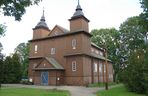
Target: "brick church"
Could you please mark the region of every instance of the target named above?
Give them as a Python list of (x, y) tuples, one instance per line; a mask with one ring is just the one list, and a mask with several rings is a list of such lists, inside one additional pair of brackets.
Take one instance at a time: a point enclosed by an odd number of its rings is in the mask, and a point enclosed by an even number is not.
[(74, 85), (79, 86), (79, 85), (83, 86), (88, 84), (100, 82), (106, 82), (106, 72), (105, 68), (107, 68), (108, 68), (108, 80), (109, 82), (113, 81), (113, 69), (112, 64), (110, 60), (108, 60), (107, 65), (107, 67), (105, 65), (105, 55), (104, 50), (93, 43), (92, 43), (90, 39), (92, 35), (89, 32), (89, 21), (85, 16), (79, 3), (78, 4), (75, 11), (73, 15), (69, 20), (70, 24), (70, 29), (68, 30), (58, 25), (54, 25), (56, 26), (51, 30), (47, 25), (45, 19), (44, 12), (38, 24), (33, 29), (33, 39), (29, 41), (31, 46), (30, 45), (29, 64), (29, 77), (35, 85)]

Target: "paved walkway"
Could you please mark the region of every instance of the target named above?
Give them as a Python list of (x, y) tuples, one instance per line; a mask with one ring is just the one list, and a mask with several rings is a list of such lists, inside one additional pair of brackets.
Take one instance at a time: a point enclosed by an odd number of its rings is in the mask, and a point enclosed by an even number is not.
[[(96, 96), (95, 93), (100, 90), (104, 90), (104, 88), (97, 88), (99, 87), (89, 88), (81, 86), (43, 86), (29, 85), (15, 84), (2, 84), (2, 86), (8, 87), (12, 87), (27, 88), (31, 88), (46, 89), (56, 89), (54, 88), (62, 90), (66, 90), (70, 91), (71, 95), (72, 96)], [(111, 87), (115, 87), (117, 86), (113, 86)]]

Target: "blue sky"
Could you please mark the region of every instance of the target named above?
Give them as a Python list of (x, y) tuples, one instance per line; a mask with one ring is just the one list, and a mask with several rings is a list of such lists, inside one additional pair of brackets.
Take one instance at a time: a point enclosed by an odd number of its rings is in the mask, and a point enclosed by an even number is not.
[[(46, 23), (48, 24), (49, 29), (51, 29), (57, 24), (68, 29), (69, 29), (69, 23), (68, 19), (70, 19), (74, 12), (77, 5), (77, 0), (43, 0), (38, 6), (36, 5), (30, 7), (26, 9), (26, 13), (22, 18), (21, 22), (15, 21), (13, 17), (7, 17), (0, 13), (0, 23), (6, 23), (7, 27), (7, 31), (5, 37), (0, 38), (0, 41), (3, 45), (4, 49), (2, 52), (7, 55), (14, 52), (14, 49), (19, 43), (26, 42), (31, 39), (32, 39), (32, 32), (33, 34), (32, 28), (34, 28), (39, 21), (41, 17), (44, 6), (45, 12)], [(114, 27), (118, 29), (121, 23), (125, 21), (128, 17), (135, 16), (139, 15), (142, 11), (141, 6), (140, 8), (139, 0), (80, 0), (80, 4), (83, 10), (85, 16), (90, 20), (89, 26), (90, 32), (92, 29), (109, 28)]]

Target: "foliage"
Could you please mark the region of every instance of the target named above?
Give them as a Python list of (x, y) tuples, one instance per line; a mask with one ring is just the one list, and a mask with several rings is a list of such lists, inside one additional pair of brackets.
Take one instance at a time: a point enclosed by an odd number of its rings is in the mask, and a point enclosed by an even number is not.
[(0, 24), (0, 37), (3, 36), (4, 36), (4, 34), (6, 31), (6, 26), (4, 24)]
[(14, 77), (15, 75), (15, 79), (13, 83), (17, 83), (20, 82), (22, 73), (21, 69), (21, 65), (19, 55), (15, 53), (15, 55), (14, 53), (12, 57), (13, 69), (13, 74), (15, 74)]
[(146, 92), (145, 83), (146, 83), (148, 82), (144, 82), (145, 77), (144, 75), (145, 73), (143, 67), (144, 69), (144, 55), (143, 57), (144, 52), (142, 52), (142, 50), (137, 51), (139, 52), (132, 53), (130, 57), (129, 58), (128, 62), (127, 63), (127, 69), (126, 67), (123, 71), (122, 77), (123, 75), (123, 82), (129, 90), (130, 91), (140, 93), (144, 93)]
[(141, 24), (144, 28), (146, 31), (147, 33), (148, 31), (148, 0), (140, 0), (141, 6), (143, 8), (143, 12), (140, 14), (141, 20)]
[(24, 88), (11, 88), (7, 87), (9, 88), (2, 88), (0, 91), (0, 96), (70, 96), (70, 93), (67, 91), (62, 90), (58, 90), (44, 89), (38, 89)]
[(123, 82), (129, 90), (130, 91), (136, 92), (139, 93), (146, 93), (146, 92), (148, 88), (146, 87), (148, 83), (147, 82), (146, 80), (147, 76), (146, 74), (148, 74), (145, 70), (144, 72), (144, 68), (146, 68), (146, 60), (147, 60), (146, 56), (147, 52), (145, 38), (145, 30), (141, 24), (140, 23), (141, 18), (137, 16), (129, 18), (126, 21), (121, 24), (120, 29), (121, 43), (121, 47), (120, 47), (124, 62), (123, 61), (124, 66), (122, 66), (122, 70), (123, 69), (120, 75)]
[[(24, 9), (32, 5), (37, 4), (41, 1), (43, 0), (0, 0), (0, 11), (3, 15), (4, 13), (4, 16), (10, 16), (14, 17), (16, 21), (20, 21), (22, 16), (26, 11), (26, 9)], [(0, 24), (0, 36), (3, 36), (6, 30), (6, 26), (4, 24)]]
[(0, 87), (1, 89), (1, 85), (3, 76), (3, 61), (0, 57), (0, 69), (1, 67), (0, 74)]
[(116, 87), (109, 90), (102, 90), (97, 92), (97, 96), (145, 96), (145, 95), (133, 93), (134, 92), (128, 92), (128, 90), (126, 90), (126, 88), (122, 85), (117, 87)]
[(31, 6), (29, 5), (37, 4), (42, 0), (1, 0), (0, 3), (0, 9), (4, 10), (3, 11), (3, 14), (6, 16), (12, 16), (16, 18), (14, 19), (20, 21), (23, 14), (25, 13), (26, 9), (24, 8)]
[(28, 76), (28, 69), (29, 59), (28, 61), (29, 55), (29, 48), (30, 44), (28, 43), (20, 43), (15, 49), (15, 53), (17, 53), (19, 55), (22, 68), (22, 77), (25, 78)]
[(123, 54), (125, 60), (129, 55), (130, 57), (130, 53), (134, 52), (132, 51), (136, 51), (136, 50), (141, 48), (142, 45), (143, 47), (145, 35), (144, 34), (145, 30), (143, 30), (143, 28), (140, 24), (139, 26), (140, 18), (137, 16), (133, 17), (128, 18), (125, 22), (123, 22), (120, 26), (120, 30), (119, 30), (120, 32), (121, 42), (120, 46), (121, 44), (120, 48)]
[(17, 54), (13, 54), (12, 56), (7, 56), (4, 62), (2, 72), (3, 70), (3, 74), (2, 83), (18, 83), (20, 81), (21, 77), (21, 66), (19, 58)]
[(92, 36), (93, 35), (91, 39), (92, 41), (93, 42), (99, 46), (103, 48), (105, 48), (106, 46), (108, 53), (108, 57), (112, 62), (113, 60), (113, 65), (115, 73), (114, 76), (115, 74), (114, 78), (115, 76), (114, 81), (115, 79), (118, 75), (118, 73), (120, 69), (120, 61), (119, 46), (119, 42), (120, 44), (119, 39), (119, 34), (118, 30), (114, 29), (116, 28), (111, 28), (109, 29), (104, 29), (96, 30), (96, 29), (91, 31)]

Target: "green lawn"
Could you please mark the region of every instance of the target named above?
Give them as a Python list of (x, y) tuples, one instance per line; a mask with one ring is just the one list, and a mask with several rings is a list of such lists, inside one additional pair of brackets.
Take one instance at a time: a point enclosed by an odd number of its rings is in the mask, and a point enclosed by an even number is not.
[(54, 90), (41, 89), (37, 89), (23, 88), (3, 88), (1, 89), (0, 90), (0, 96), (70, 96), (68, 91)]
[(129, 93), (123, 85), (122, 85), (120, 86), (119, 86), (115, 88), (110, 89), (106, 91), (106, 90), (99, 91), (97, 92), (97, 96), (146, 96), (144, 95), (138, 94), (130, 92)]

